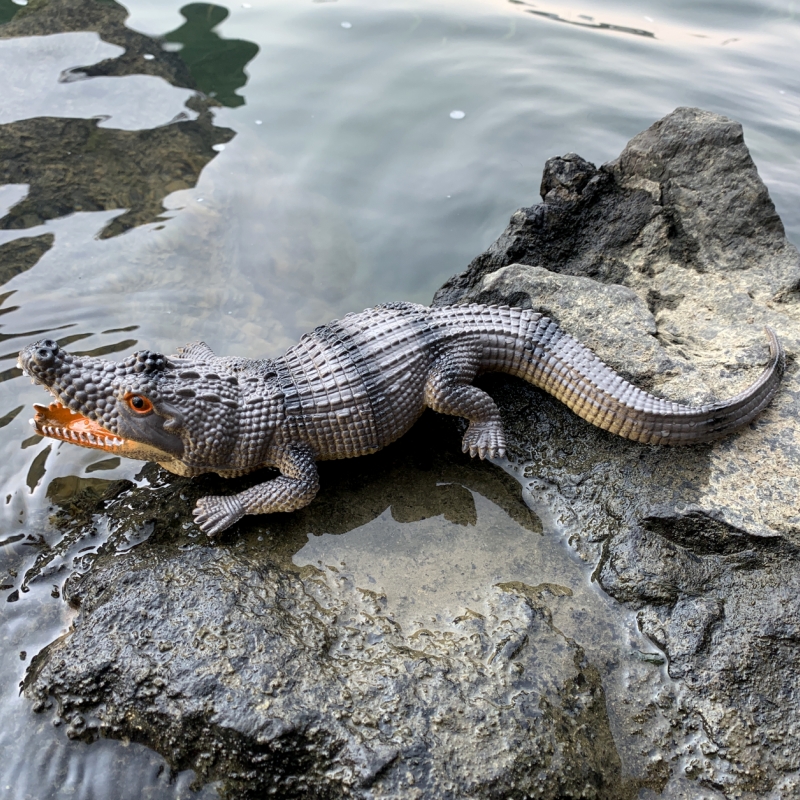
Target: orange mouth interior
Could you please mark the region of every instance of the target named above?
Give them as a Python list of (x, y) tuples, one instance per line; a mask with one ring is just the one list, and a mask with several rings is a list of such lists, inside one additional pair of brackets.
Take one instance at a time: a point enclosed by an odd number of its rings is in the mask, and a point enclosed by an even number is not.
[(52, 403), (47, 407), (34, 403), (35, 416), (32, 422), (34, 429), (37, 434), (87, 447), (119, 453), (125, 444), (125, 440), (111, 433), (95, 422), (80, 414), (74, 412), (59, 403)]

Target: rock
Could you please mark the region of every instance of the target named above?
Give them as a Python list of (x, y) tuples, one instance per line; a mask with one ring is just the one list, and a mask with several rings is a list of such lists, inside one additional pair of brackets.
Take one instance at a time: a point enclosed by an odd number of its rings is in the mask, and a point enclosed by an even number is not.
[[(225, 777), (239, 796), (255, 797), (274, 789), (283, 797), (386, 796), (408, 792), (427, 797), (461, 797), (468, 786), (476, 796), (505, 796), (513, 789), (534, 792), (539, 769), (552, 780), (541, 797), (578, 796), (585, 782), (602, 789), (607, 758), (615, 755), (610, 730), (596, 730), (605, 713), (602, 686), (578, 649), (553, 627), (546, 605), (514, 588), (493, 590), (481, 612), (461, 620), (458, 636), (422, 635), (410, 642), (386, 613), (380, 596), (359, 592), (349, 580), (334, 584), (321, 569), (298, 576), (280, 569), (243, 563), (227, 548), (196, 547), (166, 559), (162, 540), (139, 548), (136, 558), (114, 560), (81, 586), (82, 617), (91, 623), (78, 625), (60, 662), (49, 659), (37, 680), (64, 701), (69, 736), (97, 735), (134, 738), (148, 743), (177, 765), (193, 766), (204, 779)], [(471, 743), (478, 738), (482, 755), (477, 761)], [(582, 766), (562, 775), (565, 764)], [(69, 656), (80, 651), (90, 663)], [(507, 696), (519, 698), (508, 710)], [(508, 621), (516, 634), (508, 639)], [(545, 696), (553, 708), (539, 704)]]
[(678, 109), (633, 139), (617, 160), (598, 168), (573, 153), (547, 161), (541, 187), (543, 203), (515, 212), (506, 231), (461, 274), (448, 281), (436, 295), (436, 304), (459, 302), (482, 276), (514, 263), (543, 267), (553, 272), (589, 277), (604, 283), (619, 283), (643, 290), (654, 312), (679, 300), (679, 293), (662, 291), (671, 284), (662, 275), (664, 271), (705, 272), (748, 272), (769, 260), (763, 288), (790, 285), (797, 279), (797, 250), (785, 240), (783, 227), (744, 142), (741, 125), (701, 109)]
[[(549, 396), (503, 375), (480, 379), (499, 399), (514, 458), (524, 472), (522, 504), (518, 482), (491, 464), (471, 461), (458, 452), (457, 422), (429, 414), (403, 440), (373, 457), (322, 465), (322, 492), (313, 504), (295, 514), (247, 519), (232, 536), (210, 543), (189, 524), (189, 509), (200, 494), (239, 491), (259, 477), (179, 479), (149, 465), (134, 486), (90, 477), (77, 488), (53, 481), (47, 496), (59, 506), (60, 554), (81, 553), (82, 538), (112, 532), (97, 553), (78, 556), (63, 594), (77, 610), (73, 630), (34, 657), (23, 688), (39, 710), (50, 710), (75, 738), (106, 736), (143, 742), (163, 754), (176, 769), (192, 768), (226, 797), (485, 798), (619, 798), (792, 796), (798, 793), (800, 706), (800, 612), (797, 409), (800, 267), (734, 122), (706, 112), (682, 108), (633, 139), (618, 160), (598, 169), (574, 154), (547, 162), (542, 205), (518, 211), (500, 240), (437, 293), (437, 302), (515, 302), (546, 311), (631, 380), (674, 399), (697, 402), (733, 394), (759, 374), (768, 354), (762, 324), (775, 326), (790, 355), (784, 386), (772, 406), (746, 430), (715, 444), (673, 449), (640, 446), (589, 426)], [(505, 579), (482, 587), (447, 625), (401, 624), (383, 594), (358, 584), (346, 566), (295, 566), (292, 559), (313, 535), (335, 535), (387, 514), (398, 521), (437, 519), (468, 527), (480, 522), (479, 496), (537, 537), (543, 529), (537, 514), (570, 543), (570, 559), (591, 564), (596, 583), (632, 613), (653, 649), (603, 651), (616, 672), (555, 623), (569, 586)], [(57, 570), (57, 554), (43, 549), (25, 582)], [(596, 635), (595, 654), (610, 637), (606, 629)]]
[[(536, 537), (540, 528), (537, 518), (519, 501), (519, 484), (492, 465), (474, 462), (445, 443), (458, 437), (431, 414), (396, 448), (327, 469), (321, 500), (296, 515), (281, 515), (270, 531), (277, 547), (265, 550), (262, 519), (218, 546), (197, 535), (187, 520), (195, 497), (219, 486), (168, 476), (152, 464), (144, 469), (140, 487), (89, 478), (82, 496), (73, 488), (51, 483), (50, 499), (63, 504), (60, 523), (67, 533), (61, 548), (75, 547), (101, 512), (113, 534), (97, 556), (91, 556), (65, 586), (64, 595), (79, 610), (72, 634), (53, 643), (33, 659), (24, 690), (40, 710), (52, 708), (72, 738), (110, 737), (147, 743), (178, 769), (194, 768), (200, 781), (217, 781), (224, 797), (253, 798), (276, 792), (278, 797), (439, 798), (633, 798), (642, 786), (658, 789), (665, 778), (658, 766), (639, 779), (623, 775), (608, 717), (601, 675), (580, 646), (554, 624), (549, 603), (572, 592), (553, 583), (533, 586), (513, 581), (486, 588), (448, 628), (400, 626), (382, 593), (358, 587), (347, 569), (291, 568), (291, 556), (310, 531), (329, 532), (362, 524), (391, 505), (393, 515), (407, 521), (441, 514), (462, 526), (476, 523), (462, 513), (473, 501), (467, 486), (508, 511)], [(37, 568), (48, 573), (47, 558)]]
[(493, 377), (486, 382), (504, 402), (504, 418), (516, 457), (528, 461), (527, 474), (561, 491), (580, 520), (572, 528), (570, 542), (597, 564), (596, 578), (609, 594), (637, 611), (640, 629), (668, 656), (668, 674), (683, 686), (683, 713), (698, 712), (714, 753), (687, 766), (685, 773), (732, 796), (790, 796), (799, 791), (800, 754), (793, 733), (800, 727), (800, 676), (795, 667), (800, 656), (800, 516), (795, 505), (800, 483), (800, 442), (798, 438), (798, 373), (794, 358), (800, 343), (800, 257), (789, 241), (735, 122), (708, 112), (682, 107), (634, 138), (616, 160), (599, 168), (572, 154), (546, 162), (540, 205), (517, 210), (500, 239), (439, 290), (434, 303), (503, 302), (532, 307), (556, 319), (621, 373), (654, 393), (694, 404), (731, 395), (757, 377), (768, 354), (762, 325), (775, 327), (788, 352), (788, 369), (778, 398), (748, 429), (713, 445), (676, 449), (632, 446), (587, 426), (547, 396), (511, 380)]

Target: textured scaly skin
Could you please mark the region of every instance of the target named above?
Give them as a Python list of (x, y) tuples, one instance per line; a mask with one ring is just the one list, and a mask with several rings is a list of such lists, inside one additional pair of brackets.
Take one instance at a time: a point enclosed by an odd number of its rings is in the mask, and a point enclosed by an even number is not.
[[(319, 487), (315, 461), (353, 457), (373, 453), (402, 436), (427, 408), (468, 419), (469, 425), (463, 439), (463, 450), (481, 458), (504, 456), (506, 445), (497, 405), (486, 392), (470, 384), (479, 373), (503, 372), (523, 379), (553, 395), (585, 420), (612, 433), (646, 444), (689, 444), (717, 439), (751, 422), (775, 395), (784, 369), (784, 353), (774, 333), (768, 329), (771, 354), (766, 370), (754, 384), (731, 400), (692, 408), (650, 395), (629, 383), (544, 315), (520, 308), (473, 305), (432, 308), (406, 303), (381, 305), (316, 328), (278, 359), (256, 361), (215, 356), (205, 344), (190, 345), (175, 357), (139, 352), (120, 364), (72, 356), (47, 339), (21, 352), (20, 365), (74, 411), (100, 424), (104, 430), (146, 448), (133, 456), (159, 461), (167, 469), (187, 476), (211, 471), (233, 477), (268, 465), (283, 474), (232, 497), (202, 497), (195, 511), (196, 521), (210, 536), (219, 533), (245, 514), (290, 511), (310, 503)], [(151, 401), (154, 410), (138, 420), (124, 402), (135, 392)], [(66, 439), (51, 429), (42, 433)]]

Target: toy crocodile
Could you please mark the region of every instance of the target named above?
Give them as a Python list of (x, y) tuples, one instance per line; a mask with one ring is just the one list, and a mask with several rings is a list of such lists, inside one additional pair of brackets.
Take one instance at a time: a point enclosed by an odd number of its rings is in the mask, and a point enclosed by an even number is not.
[(497, 404), (487, 393), (471, 384), (478, 374), (495, 371), (517, 376), (547, 391), (588, 422), (620, 436), (647, 444), (690, 444), (719, 438), (749, 423), (767, 406), (778, 388), (784, 369), (784, 352), (774, 332), (769, 328), (770, 360), (762, 375), (749, 388), (727, 401), (692, 408), (654, 396), (626, 381), (543, 314), (512, 307), (471, 305), (431, 308), (409, 303), (384, 304), (316, 328), (279, 358), (258, 360), (216, 356), (205, 343), (190, 344), (171, 357), (142, 350), (119, 362), (69, 354), (48, 338), (21, 351), (18, 365), (56, 398), (49, 407), (37, 406), (33, 427), (41, 435), (137, 459), (155, 461), (170, 471), (187, 477), (212, 471), (228, 478), (271, 466), (282, 474), (235, 495), (201, 497), (193, 513), (201, 530), (214, 537), (245, 515), (296, 510), (311, 502), (320, 487), (315, 461), (354, 457), (376, 452), (406, 433), (426, 408), (468, 419), (462, 450), (480, 458), (504, 456), (506, 444)]

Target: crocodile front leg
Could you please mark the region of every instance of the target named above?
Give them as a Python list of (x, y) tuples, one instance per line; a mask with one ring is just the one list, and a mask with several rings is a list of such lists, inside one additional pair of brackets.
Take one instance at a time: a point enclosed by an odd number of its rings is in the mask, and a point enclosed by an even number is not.
[(280, 453), (275, 465), (282, 472), (281, 476), (257, 485), (239, 494), (228, 496), (209, 496), (199, 499), (193, 512), (196, 524), (210, 537), (216, 536), (247, 514), (261, 514), (281, 511), (286, 512), (298, 509), (310, 503), (319, 490), (318, 472), (311, 449), (306, 445), (295, 445)]

